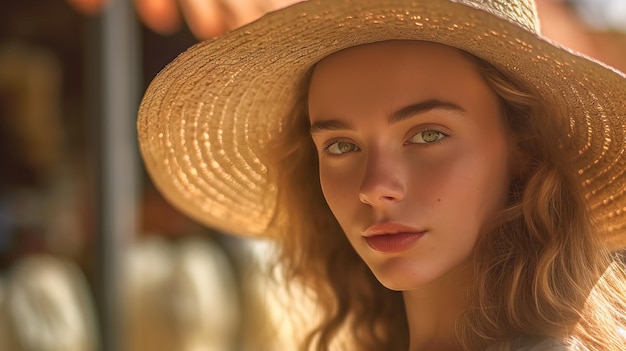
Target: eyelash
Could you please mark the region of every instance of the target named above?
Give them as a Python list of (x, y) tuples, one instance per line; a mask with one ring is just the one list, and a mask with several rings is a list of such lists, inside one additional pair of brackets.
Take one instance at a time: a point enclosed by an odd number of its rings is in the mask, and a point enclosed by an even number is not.
[[(360, 148), (354, 143), (348, 141), (336, 140), (335, 141), (331, 141), (325, 145), (322, 149), (322, 154), (327, 157), (340, 157), (348, 153), (354, 152), (356, 151), (360, 151)], [(354, 148), (354, 150), (342, 153), (336, 153), (328, 151), (332, 148), (332, 147), (336, 145), (338, 146), (340, 143), (352, 145)]]
[[(418, 144), (428, 145), (437, 143), (449, 136), (449, 134), (435, 129), (430, 128), (421, 130), (412, 135), (403, 145)], [(360, 148), (354, 143), (347, 141), (334, 141), (327, 143), (322, 149), (322, 154), (328, 157), (340, 157), (349, 153), (360, 151)], [(339, 148), (339, 144), (346, 144), (351, 146), (355, 149), (349, 151), (337, 153), (329, 151), (335, 146)], [(427, 132), (433, 132), (437, 134), (437, 139), (433, 141), (429, 142), (424, 140), (423, 134)], [(422, 135), (421, 140), (425, 142), (411, 142), (409, 141), (419, 135)]]
[[(411, 136), (405, 143), (405, 145), (412, 144), (420, 144), (429, 145), (437, 143), (449, 136), (449, 134), (440, 130), (439, 130), (432, 128), (427, 128), (418, 131)], [(437, 134), (437, 139), (433, 141), (429, 142), (425, 141), (424, 138), (424, 133), (426, 133), (427, 132), (433, 132)], [(422, 135), (421, 140), (425, 142), (410, 142), (410, 140), (421, 134)]]

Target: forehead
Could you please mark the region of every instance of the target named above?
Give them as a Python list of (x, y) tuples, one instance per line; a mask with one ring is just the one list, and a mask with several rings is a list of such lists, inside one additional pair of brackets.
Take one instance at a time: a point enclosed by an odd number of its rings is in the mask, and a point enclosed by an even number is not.
[(406, 73), (422, 73), (431, 72), (431, 75), (453, 76), (466, 72), (476, 72), (476, 66), (474, 61), (470, 59), (470, 55), (450, 46), (426, 41), (393, 40), (361, 45), (345, 49), (330, 55), (317, 63), (313, 70), (313, 77), (328, 75), (337, 76), (340, 72), (342, 77), (355, 79), (364, 78), (363, 73), (367, 72), (369, 77), (379, 74), (402, 81), (407, 78)]
[[(309, 86), (309, 113), (315, 113), (318, 108), (336, 110), (346, 106), (360, 105), (364, 108), (377, 102), (376, 106), (384, 110), (379, 112), (386, 113), (404, 104), (413, 103), (425, 99), (440, 99), (446, 101), (463, 100), (468, 103), (474, 100), (483, 100), (485, 94), (490, 95), (490, 91), (471, 56), (455, 48), (430, 42), (418, 41), (386, 41), (349, 48), (330, 55), (318, 63), (313, 70)], [(325, 113), (342, 111), (321, 111)]]

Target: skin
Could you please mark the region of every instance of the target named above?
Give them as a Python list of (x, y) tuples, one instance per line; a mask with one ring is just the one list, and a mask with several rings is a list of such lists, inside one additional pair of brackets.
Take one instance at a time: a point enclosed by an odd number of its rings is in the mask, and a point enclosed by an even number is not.
[[(503, 121), (497, 97), (485, 83), (471, 60), (458, 50), (434, 43), (409, 41), (389, 41), (347, 49), (326, 58), (315, 67), (310, 83), (308, 101), (312, 137), (318, 151), (322, 190), (331, 209), (352, 245), (380, 282), (389, 289), (403, 291), (411, 335), (411, 350), (453, 350), (458, 348), (454, 331), (455, 318), (464, 306), (464, 295), (472, 281), (471, 262), (472, 252), (484, 226), (504, 206), (509, 188), (512, 142)], [(401, 250), (392, 252), (377, 250), (365, 238), (371, 228), (395, 228), (398, 223), (404, 226), (401, 231), (418, 233)]]
[[(172, 34), (179, 30), (184, 21), (197, 39), (205, 40), (222, 34), (226, 31), (239, 27), (260, 17), (265, 13), (294, 3), (299, 0), (134, 0), (136, 11), (139, 17), (147, 27), (160, 34)], [(81, 12), (92, 15), (100, 13), (112, 0), (67, 0), (67, 2)]]

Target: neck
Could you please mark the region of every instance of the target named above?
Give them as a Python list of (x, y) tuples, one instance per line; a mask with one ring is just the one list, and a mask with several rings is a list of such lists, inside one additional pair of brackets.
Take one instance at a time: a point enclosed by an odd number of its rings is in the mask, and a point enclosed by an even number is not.
[(410, 340), (410, 351), (445, 351), (462, 350), (456, 332), (456, 323), (460, 313), (467, 307), (467, 293), (473, 278), (469, 264), (458, 267), (437, 280), (423, 287), (403, 293), (409, 326)]

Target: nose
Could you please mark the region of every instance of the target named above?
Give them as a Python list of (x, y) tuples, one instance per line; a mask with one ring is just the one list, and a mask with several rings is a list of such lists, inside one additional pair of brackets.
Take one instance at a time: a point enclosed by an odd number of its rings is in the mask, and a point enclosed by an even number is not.
[(395, 158), (390, 155), (386, 155), (379, 153), (371, 153), (368, 158), (365, 173), (362, 180), (359, 195), (360, 201), (371, 206), (384, 206), (393, 204), (403, 200), (406, 194), (405, 173), (403, 169), (401, 160)]

